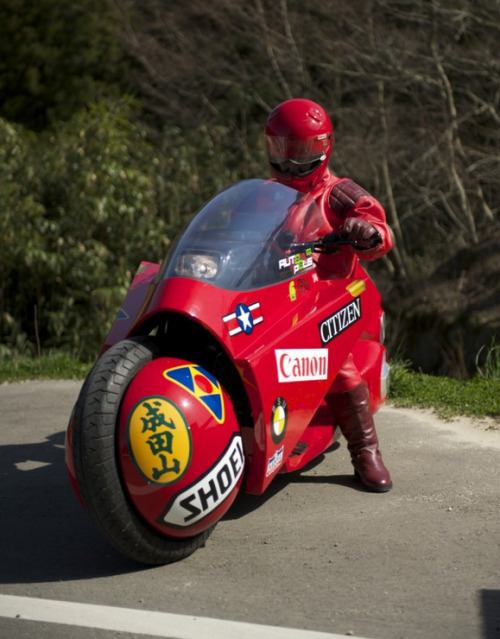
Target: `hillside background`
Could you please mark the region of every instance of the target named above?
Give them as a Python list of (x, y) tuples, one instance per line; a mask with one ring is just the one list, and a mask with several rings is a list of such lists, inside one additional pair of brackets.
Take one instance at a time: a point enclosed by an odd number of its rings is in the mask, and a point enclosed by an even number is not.
[(500, 323), (500, 55), (500, 0), (307, 0), (233, 0), (172, 2), (157, 0), (3, 0), (0, 13), (0, 358), (37, 354), (60, 348), (82, 360), (94, 357), (140, 260), (160, 261), (172, 240), (205, 200), (235, 180), (268, 175), (261, 132), (269, 110), (288, 97), (308, 97), (321, 103), (331, 115), (337, 137), (330, 167), (339, 175), (349, 175), (382, 200), (395, 237), (395, 250), (369, 268), (383, 294), (388, 319), (390, 353), (429, 373), (470, 377), (495, 345)]

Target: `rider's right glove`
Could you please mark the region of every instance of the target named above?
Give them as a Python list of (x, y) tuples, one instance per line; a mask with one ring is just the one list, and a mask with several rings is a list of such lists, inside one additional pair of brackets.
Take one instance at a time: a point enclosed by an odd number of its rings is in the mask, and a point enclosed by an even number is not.
[(348, 240), (356, 243), (356, 249), (363, 250), (370, 250), (382, 242), (382, 237), (375, 227), (364, 219), (355, 217), (351, 217), (346, 219), (340, 231)]

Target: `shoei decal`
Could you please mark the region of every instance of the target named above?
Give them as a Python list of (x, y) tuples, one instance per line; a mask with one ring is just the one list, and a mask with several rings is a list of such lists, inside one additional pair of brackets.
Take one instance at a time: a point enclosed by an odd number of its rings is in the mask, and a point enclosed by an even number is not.
[(135, 405), (129, 416), (127, 426), (127, 438), (131, 457), (138, 471), (149, 482), (161, 485), (173, 484), (181, 478), (188, 468), (191, 460), (192, 450), (191, 433), (183, 414), (175, 404), (163, 397), (157, 396), (152, 396), (143, 399)]
[(235, 311), (222, 317), (231, 337), (240, 333), (251, 334), (255, 325), (263, 322), (263, 317), (259, 301), (248, 306), (242, 303), (238, 304)]
[(193, 396), (202, 403), (218, 423), (224, 423), (225, 417), (224, 402), (221, 387), (217, 379), (208, 372), (199, 366), (193, 365), (184, 365), (174, 368), (165, 370), (163, 374), (165, 378), (177, 384), (186, 390)]
[(356, 280), (345, 287), (350, 292), (353, 297), (357, 297), (366, 290), (366, 282), (363, 280)]
[(358, 297), (346, 305), (324, 320), (318, 325), (319, 329), (321, 342), (324, 347), (326, 345), (361, 318), (361, 299)]
[(279, 382), (311, 381), (316, 380), (326, 379), (328, 372), (328, 350), (317, 348), (319, 349), (279, 349), (275, 350), (276, 362)]
[(271, 413), (271, 436), (274, 443), (277, 444), (281, 442), (284, 437), (287, 428), (288, 412), (286, 401), (283, 397), (278, 397), (273, 405)]
[(176, 495), (159, 519), (158, 523), (181, 528), (189, 526), (201, 520), (221, 505), (227, 497), (229, 497), (237, 484), (244, 467), (244, 459), (242, 439), (240, 435), (234, 435), (225, 451), (216, 463), (201, 477), (193, 484)]
[(277, 470), (281, 465), (283, 461), (284, 450), (284, 446), (276, 451), (272, 457), (268, 459), (267, 465), (266, 476), (267, 477)]

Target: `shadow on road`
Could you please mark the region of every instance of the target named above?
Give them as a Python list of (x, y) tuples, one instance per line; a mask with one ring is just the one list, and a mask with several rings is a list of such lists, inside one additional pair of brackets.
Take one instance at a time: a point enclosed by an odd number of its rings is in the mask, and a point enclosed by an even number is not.
[(145, 568), (118, 554), (96, 530), (72, 491), (66, 471), (64, 460), (64, 432), (60, 432), (40, 443), (0, 447), (0, 465), (2, 476), (0, 484), (1, 521), (0, 530), (0, 583), (30, 583), (77, 580), (130, 572)]
[[(0, 484), (0, 502), (2, 506), (0, 533), (0, 583), (41, 583), (57, 581), (69, 581), (100, 577), (149, 569), (128, 559), (113, 549), (95, 527), (74, 494), (67, 474), (64, 459), (64, 432), (60, 432), (36, 444), (0, 446), (2, 480)], [(277, 476), (263, 495), (257, 496), (241, 493), (224, 519), (238, 519), (257, 509), (291, 483), (310, 483), (335, 484), (362, 491), (352, 475), (314, 475), (305, 474), (321, 464), (324, 454), (302, 470)], [(335, 443), (325, 454), (338, 448), (339, 444)]]
[(484, 639), (498, 639), (500, 636), (500, 590), (480, 590), (481, 613), (483, 624), (483, 631)]
[(278, 474), (272, 481), (272, 482), (263, 495), (251, 495), (241, 492), (237, 497), (233, 505), (223, 518), (223, 520), (229, 520), (238, 519), (261, 507), (265, 503), (270, 500), (290, 484), (298, 483), (311, 484), (332, 484), (363, 492), (365, 492), (365, 488), (355, 479), (354, 474), (344, 475), (312, 475), (306, 474), (315, 468), (320, 466), (326, 455), (336, 450), (341, 446), (336, 441), (324, 454), (315, 459), (309, 464), (301, 470), (285, 474)]

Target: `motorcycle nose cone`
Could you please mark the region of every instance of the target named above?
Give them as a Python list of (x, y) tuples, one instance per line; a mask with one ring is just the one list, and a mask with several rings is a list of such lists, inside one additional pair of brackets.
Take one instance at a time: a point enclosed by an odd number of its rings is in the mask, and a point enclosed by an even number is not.
[(243, 443), (230, 399), (215, 377), (201, 367), (178, 358), (158, 358), (145, 365), (133, 379), (125, 394), (120, 412), (118, 438), (120, 466), (124, 483), (129, 496), (139, 514), (155, 529), (172, 537), (184, 538), (194, 536), (215, 524), (230, 507), (241, 485), (244, 465)]

